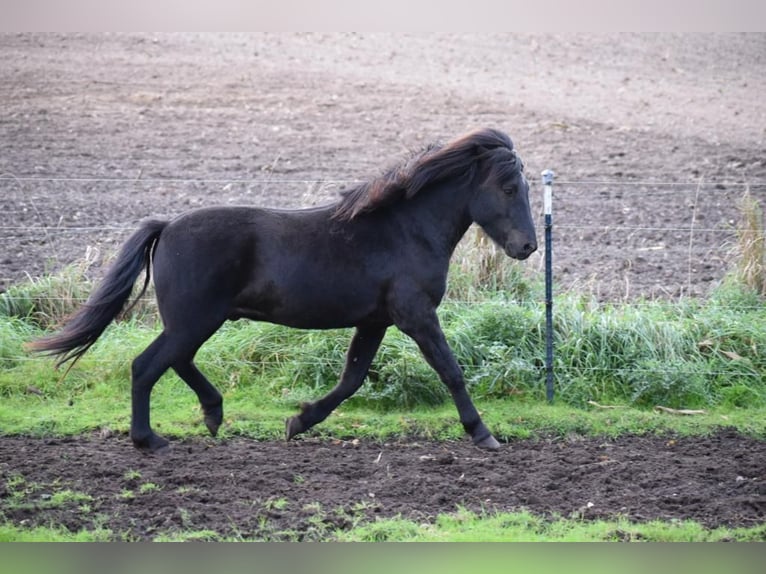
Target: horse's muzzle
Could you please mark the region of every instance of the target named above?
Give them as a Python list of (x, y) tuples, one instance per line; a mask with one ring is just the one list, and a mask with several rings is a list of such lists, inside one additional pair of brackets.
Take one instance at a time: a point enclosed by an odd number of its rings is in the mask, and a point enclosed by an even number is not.
[(519, 260), (524, 260), (537, 250), (537, 241), (532, 241), (523, 244), (522, 246), (506, 245), (504, 250), (509, 257)]

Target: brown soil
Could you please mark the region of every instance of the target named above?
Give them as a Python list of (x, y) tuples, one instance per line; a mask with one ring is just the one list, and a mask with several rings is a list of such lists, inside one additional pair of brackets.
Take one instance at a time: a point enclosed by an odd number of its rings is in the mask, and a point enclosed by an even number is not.
[[(622, 35), (616, 36), (432, 35), (422, 36), (297, 34), (293, 35), (24, 35), (0, 35), (2, 112), (0, 116), (0, 234), (6, 247), (0, 255), (0, 287), (83, 258), (89, 245), (109, 256), (142, 217), (175, 215), (201, 205), (238, 203), (293, 207), (330, 202), (347, 183), (374, 175), (409, 151), (480, 126), (498, 126), (512, 135), (534, 185), (535, 210), (541, 210), (540, 171), (550, 167), (557, 172), (555, 215), (555, 272), (558, 291), (575, 286), (605, 299), (706, 294), (728, 269), (738, 216), (736, 204), (746, 185), (762, 196), (766, 177), (765, 133), (766, 35)], [(539, 253), (526, 266), (533, 271), (542, 267)]]
[[(746, 189), (763, 198), (765, 178), (766, 35), (487, 36), (295, 35), (0, 35), (2, 111), (0, 117), (0, 289), (82, 259), (90, 246), (109, 256), (143, 217), (175, 215), (202, 205), (237, 203), (295, 207), (327, 202), (352, 181), (372, 176), (411, 149), (481, 126), (497, 126), (511, 133), (534, 185), (534, 208), (540, 212), (540, 170), (555, 169), (555, 270), (557, 290), (574, 288), (604, 299), (706, 295), (730, 267), (738, 215), (736, 203)], [(167, 457), (141, 457), (122, 437), (46, 440), (4, 437), (0, 440), (0, 509), (16, 524), (60, 523), (74, 529), (99, 525), (140, 538), (181, 529), (208, 529), (235, 536), (313, 537), (324, 527), (346, 528), (356, 520), (399, 514), (422, 522), (460, 505), (473, 509), (528, 510), (562, 516), (696, 519), (707, 526), (763, 524), (766, 501), (765, 443), (726, 432), (710, 438), (681, 439), (625, 437), (617, 440), (517, 441), (491, 456), (463, 443), (363, 444), (303, 441), (290, 444), (241, 441), (177, 443)], [(93, 496), (89, 504), (50, 505), (52, 494), (67, 488)], [(21, 505), (10, 486), (19, 475), (31, 486)], [(537, 254), (525, 265), (534, 273), (542, 266)]]
[[(166, 455), (146, 456), (133, 449), (126, 437), (87, 437), (47, 440), (7, 437), (0, 440), (0, 510), (12, 522), (28, 526), (58, 524), (73, 530), (102, 527), (140, 540), (181, 531), (210, 531), (223, 536), (265, 539), (310, 540), (380, 517), (404, 517), (423, 524), (439, 514), (464, 508), (477, 512), (528, 510), (544, 517), (574, 517), (586, 520), (624, 517), (636, 521), (693, 519), (708, 527), (758, 525), (766, 519), (766, 444), (725, 430), (714, 436), (689, 438), (625, 437), (616, 439), (522, 440), (510, 442), (497, 453), (486, 453), (465, 442), (368, 443), (306, 439), (288, 443), (236, 439), (218, 442), (194, 440), (177, 442)], [(67, 490), (93, 497), (84, 508), (82, 500), (55, 505), (56, 493)]]

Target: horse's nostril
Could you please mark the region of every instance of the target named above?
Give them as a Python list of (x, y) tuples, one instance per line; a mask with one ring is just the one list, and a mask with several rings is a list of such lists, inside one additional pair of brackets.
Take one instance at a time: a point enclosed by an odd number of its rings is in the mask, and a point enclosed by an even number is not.
[(537, 250), (537, 246), (536, 242), (532, 243), (528, 243), (524, 245), (524, 248), (525, 252), (530, 254)]

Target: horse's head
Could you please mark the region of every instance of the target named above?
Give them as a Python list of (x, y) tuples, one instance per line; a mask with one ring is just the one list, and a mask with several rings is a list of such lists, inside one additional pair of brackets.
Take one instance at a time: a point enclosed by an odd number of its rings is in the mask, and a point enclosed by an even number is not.
[(469, 203), (469, 211), (472, 218), (510, 257), (521, 260), (525, 259), (537, 249), (536, 233), (529, 203), (529, 185), (523, 173), (523, 164), (511, 147), (500, 146), (492, 148), (480, 148), (477, 177), (478, 184)]

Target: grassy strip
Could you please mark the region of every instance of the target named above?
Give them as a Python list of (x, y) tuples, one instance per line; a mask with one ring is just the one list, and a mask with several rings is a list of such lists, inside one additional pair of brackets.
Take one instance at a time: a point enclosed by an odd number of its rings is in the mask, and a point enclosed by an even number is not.
[[(539, 436), (560, 436), (581, 435), (614, 437), (626, 434), (675, 434), (683, 436), (709, 434), (722, 427), (732, 427), (749, 436), (766, 437), (766, 408), (732, 409), (711, 409), (703, 415), (681, 417), (650, 410), (627, 407), (613, 410), (587, 409), (558, 405), (490, 400), (481, 400), (476, 403), (496, 437), (502, 441)], [(121, 395), (109, 395), (106, 384), (77, 399), (32, 399), (26, 403), (17, 401), (0, 403), (0, 421), (5, 435), (48, 436), (75, 435), (103, 429), (126, 433), (129, 427), (129, 392), (127, 387)], [(456, 440), (464, 436), (453, 405), (447, 404), (430, 408), (422, 407), (405, 411), (387, 412), (350, 405), (343, 405), (325, 421), (310, 431), (309, 436), (345, 439), (390, 440), (401, 438), (417, 438), (435, 440)], [(218, 437), (224, 439), (240, 436), (261, 440), (277, 440), (283, 437), (285, 419), (297, 411), (294, 405), (277, 406), (265, 404), (242, 393), (225, 396), (225, 420)], [(168, 381), (154, 393), (153, 418), (155, 429), (166, 436), (175, 438), (208, 436), (198, 406), (192, 394), (179, 381)]]
[(61, 527), (40, 527), (25, 529), (7, 523), (5, 524), (0, 524), (0, 543), (5, 542), (105, 542), (114, 540), (112, 531), (104, 530), (71, 532), (65, 528)]
[[(513, 300), (504, 292), (486, 292), (482, 299), (470, 302), (449, 300), (440, 308), (443, 327), (465, 373), (469, 390), (500, 437), (512, 437), (536, 431), (603, 433), (706, 429), (725, 423), (762, 436), (764, 432), (763, 413), (766, 408), (766, 308), (756, 294), (729, 283), (707, 301), (649, 302), (633, 305), (605, 305), (568, 295), (556, 303), (556, 407), (550, 408), (544, 401), (543, 382), (544, 322), (542, 306), (533, 298)], [(116, 430), (127, 429), (130, 361), (157, 336), (159, 327), (137, 316), (114, 324), (63, 381), (49, 360), (27, 356), (22, 344), (43, 332), (34, 320), (0, 315), (0, 424), (4, 432), (42, 435), (78, 433), (107, 426)], [(302, 331), (244, 321), (226, 324), (198, 353), (197, 364), (224, 393), (227, 416), (225, 431), (268, 439), (282, 435), (282, 422), (301, 401), (317, 399), (334, 385), (342, 366), (351, 331)], [(317, 432), (380, 438), (412, 433), (440, 438), (458, 432), (454, 408), (443, 385), (421, 357), (414, 343), (395, 329), (390, 329), (363, 388), (320, 428)], [(158, 428), (171, 435), (197, 434), (200, 418), (194, 395), (172, 374), (166, 374), (152, 395)], [(656, 405), (679, 409), (706, 409), (708, 415), (686, 419), (653, 412)], [(602, 410), (592, 403), (617, 407)]]
[[(749, 528), (722, 528), (708, 529), (693, 521), (671, 522), (654, 521), (638, 524), (623, 520), (585, 520), (574, 518), (545, 519), (527, 512), (479, 514), (464, 509), (453, 513), (439, 515), (433, 523), (420, 523), (402, 518), (382, 519), (371, 522), (363, 522), (344, 531), (323, 526), (322, 520), (316, 520), (316, 530), (310, 533), (313, 541), (374, 542), (636, 542), (742, 542), (766, 540), (766, 525)], [(9, 524), (0, 524), (0, 542), (29, 542), (36, 541), (73, 542), (129, 540), (123, 535), (106, 529), (74, 532), (54, 526), (25, 529)], [(159, 534), (154, 541), (249, 541), (249, 539), (222, 536), (212, 531), (203, 530)], [(275, 541), (291, 540), (291, 532), (275, 532)]]
[(433, 524), (420, 524), (406, 519), (388, 519), (362, 525), (338, 535), (338, 540), (372, 542), (579, 542), (615, 541), (680, 542), (747, 541), (763, 541), (766, 537), (766, 526), (742, 529), (718, 528), (710, 530), (692, 521), (668, 523), (659, 521), (637, 524), (625, 520), (609, 521), (568, 518), (548, 520), (526, 512), (504, 513), (481, 515), (464, 510), (454, 513), (440, 515)]

